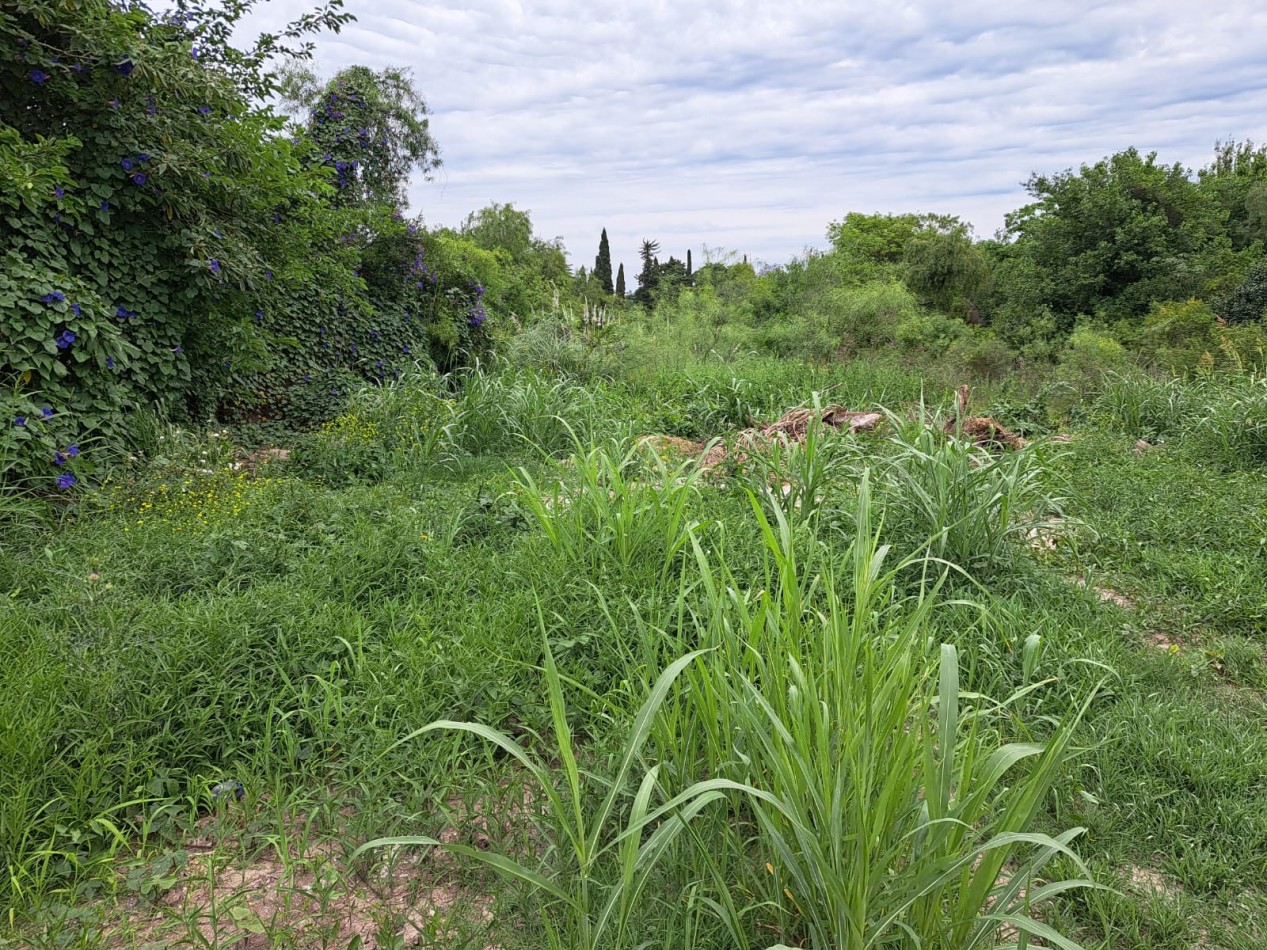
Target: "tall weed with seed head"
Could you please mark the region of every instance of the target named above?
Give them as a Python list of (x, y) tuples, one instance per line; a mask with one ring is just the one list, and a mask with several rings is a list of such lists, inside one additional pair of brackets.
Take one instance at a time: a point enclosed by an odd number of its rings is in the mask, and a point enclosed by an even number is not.
[[(817, 561), (815, 552), (798, 551), (788, 515), (776, 506), (772, 520), (753, 502), (772, 565), (766, 589), (753, 593), (695, 546), (702, 581), (696, 635), (712, 651), (701, 658), (684, 693), (695, 714), (676, 726), (711, 733), (712, 759), (697, 766), (704, 773), (734, 779), (756, 820), (758, 861), (770, 869), (759, 882), (785, 933), (816, 948), (920, 947), (953, 950), (995, 946), (1004, 925), (1065, 948), (1078, 946), (1031, 915), (1033, 906), (1089, 880), (1049, 880), (1058, 854), (1082, 868), (1069, 846), (1082, 828), (1051, 836), (1031, 830), (1044, 798), (1069, 756), (1071, 741), (1090, 697), (1043, 742), (1002, 742), (997, 728), (1011, 716), (1011, 705), (1038, 683), (999, 703), (960, 690), (957, 650), (930, 642), (926, 627), (939, 598), (936, 581), (912, 597), (898, 595), (898, 578), (914, 561), (892, 563), (873, 526), (867, 476), (860, 487), (854, 539), (844, 560)], [(657, 734), (663, 755), (675, 747), (674, 735)]]

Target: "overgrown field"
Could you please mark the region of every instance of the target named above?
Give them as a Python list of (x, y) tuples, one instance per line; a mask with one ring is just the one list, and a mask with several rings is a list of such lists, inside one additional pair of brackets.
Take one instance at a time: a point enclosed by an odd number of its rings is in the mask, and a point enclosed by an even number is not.
[[(984, 948), (1005, 945), (1247, 950), (1267, 945), (1267, 385), (1250, 375), (1181, 383), (1140, 375), (1104, 376), (1079, 401), (1004, 383), (974, 394), (971, 409), (1027, 436), (1026, 447), (1006, 452), (956, 436), (953, 383), (874, 361), (817, 365), (740, 357), (586, 372), (534, 356), (526, 338), (516, 360), (451, 380), (421, 374), (363, 392), (323, 430), (260, 449), (261, 432), (181, 430), (134, 418), (135, 456), (77, 501), (4, 496), (0, 584), (0, 838), (5, 944), (40, 946), (252, 946)], [(885, 411), (880, 426), (851, 434), (814, 423), (797, 439), (740, 435), (799, 406)]]

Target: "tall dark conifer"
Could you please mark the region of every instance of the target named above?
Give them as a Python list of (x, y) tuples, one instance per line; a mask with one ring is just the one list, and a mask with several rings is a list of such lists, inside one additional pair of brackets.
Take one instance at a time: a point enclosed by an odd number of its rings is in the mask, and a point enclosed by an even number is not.
[(623, 299), (626, 295), (626, 288), (624, 267), (623, 262), (619, 265), (615, 285), (615, 292), (616, 296)]
[(601, 234), (599, 249), (595, 262), (593, 274), (600, 282), (604, 292), (610, 295), (613, 291), (612, 268), (610, 250), (607, 233), (604, 227)]
[(686, 259), (686, 276), (689, 278), (693, 273), (691, 250), (688, 248)]

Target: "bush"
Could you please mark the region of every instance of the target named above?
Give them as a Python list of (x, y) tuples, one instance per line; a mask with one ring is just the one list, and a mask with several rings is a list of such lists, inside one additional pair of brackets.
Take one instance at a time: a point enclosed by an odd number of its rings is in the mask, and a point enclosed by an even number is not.
[(952, 346), (948, 354), (950, 361), (954, 364), (962, 367), (973, 379), (991, 381), (1002, 379), (1012, 370), (1015, 362), (1015, 354), (1005, 342), (987, 331), (977, 333), (961, 339)]
[(893, 281), (872, 281), (855, 288), (840, 288), (822, 303), (819, 315), (811, 314), (809, 319), (822, 318), (841, 344), (853, 348), (871, 348), (885, 345), (894, 341), (897, 326), (918, 312), (918, 304), (913, 295), (900, 283)]
[(971, 335), (971, 328), (961, 320), (936, 311), (922, 310), (901, 320), (894, 329), (894, 338), (905, 350), (922, 351), (932, 354), (942, 354)]

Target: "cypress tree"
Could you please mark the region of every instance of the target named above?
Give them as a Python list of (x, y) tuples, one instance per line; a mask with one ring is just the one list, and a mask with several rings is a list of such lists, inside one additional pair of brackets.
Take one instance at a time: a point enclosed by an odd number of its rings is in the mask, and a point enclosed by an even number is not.
[(626, 288), (624, 267), (622, 262), (619, 266), (616, 279), (615, 288), (615, 292), (616, 296), (623, 299), (626, 295)]
[(605, 293), (613, 294), (612, 267), (609, 243), (607, 233), (604, 227), (601, 234), (599, 249), (595, 262), (594, 276), (598, 278)]
[(693, 273), (691, 250), (688, 248), (686, 259), (686, 276), (689, 278)]

